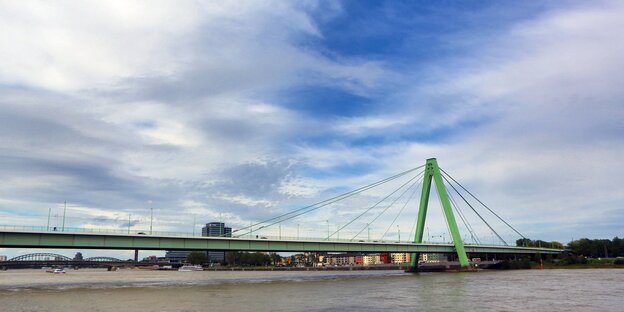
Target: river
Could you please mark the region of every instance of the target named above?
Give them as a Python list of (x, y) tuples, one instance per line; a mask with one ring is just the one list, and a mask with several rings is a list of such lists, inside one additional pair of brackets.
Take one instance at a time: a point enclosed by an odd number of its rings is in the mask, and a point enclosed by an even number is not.
[(486, 271), (465, 273), (429, 273), (411, 274), (398, 271), (301, 271), (294, 272), (248, 271), (241, 272), (215, 271), (194, 272), (123, 270), (110, 272), (105, 270), (69, 270), (63, 275), (56, 275), (37, 270), (12, 270), (0, 272), (0, 312), (25, 311), (225, 311), (378, 311), (382, 310), (407, 311), (624, 311), (624, 270), (614, 269)]

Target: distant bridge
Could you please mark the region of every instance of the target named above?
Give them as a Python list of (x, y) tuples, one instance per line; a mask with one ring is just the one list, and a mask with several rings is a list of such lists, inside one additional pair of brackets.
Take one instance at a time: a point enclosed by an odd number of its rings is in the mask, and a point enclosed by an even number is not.
[(97, 262), (120, 262), (124, 261), (113, 257), (91, 257), (83, 259), (73, 259), (69, 257), (63, 255), (52, 253), (31, 253), (28, 254), (17, 256), (7, 260), (7, 262), (21, 262), (26, 261), (30, 262), (43, 261), (74, 261)]

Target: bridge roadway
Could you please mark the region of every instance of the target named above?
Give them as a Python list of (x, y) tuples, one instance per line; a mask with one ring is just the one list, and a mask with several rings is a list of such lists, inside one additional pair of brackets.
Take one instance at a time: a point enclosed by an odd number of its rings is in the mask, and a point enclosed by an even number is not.
[[(386, 242), (323, 240), (268, 239), (258, 238), (206, 237), (184, 237), (174, 236), (96, 233), (84, 233), (33, 231), (0, 230), (0, 247), (7, 248), (43, 248), (66, 249), (108, 249), (131, 250), (205, 250), (238, 251), (300, 252), (358, 252), (371, 253), (375, 252), (410, 253), (456, 253), (454, 244), (413, 243), (401, 242)], [(546, 248), (484, 245), (473, 245), (467, 244), (465, 248), (467, 253), (526, 254), (558, 254), (563, 250)]]

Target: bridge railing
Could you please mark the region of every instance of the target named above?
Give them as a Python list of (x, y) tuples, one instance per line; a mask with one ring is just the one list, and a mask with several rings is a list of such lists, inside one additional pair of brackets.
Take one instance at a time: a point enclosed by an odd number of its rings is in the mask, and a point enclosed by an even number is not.
[[(138, 235), (153, 236), (191, 237), (204, 237), (199, 233), (176, 232), (170, 231), (154, 231), (135, 229), (128, 230), (124, 229), (81, 228), (69, 227), (61, 228), (57, 228), (42, 226), (1, 225), (0, 225), (0, 231), (43, 232), (102, 234), (130, 235), (134, 236)], [(379, 243), (390, 244), (395, 243), (400, 244), (411, 243), (411, 240), (403, 239), (400, 241), (397, 239), (386, 239), (382, 240), (376, 239), (359, 238), (353, 239), (344, 239), (332, 237), (328, 240), (327, 237), (289, 236), (264, 235), (259, 232), (249, 235), (249, 234), (238, 237), (234, 234), (232, 238), (267, 240), (311, 241), (349, 242), (358, 242)], [(453, 244), (452, 242), (430, 241), (422, 241), (426, 244), (437, 244), (444, 245)], [(481, 246), (505, 246), (501, 244), (478, 244)], [(476, 245), (476, 243), (464, 242), (469, 245)]]

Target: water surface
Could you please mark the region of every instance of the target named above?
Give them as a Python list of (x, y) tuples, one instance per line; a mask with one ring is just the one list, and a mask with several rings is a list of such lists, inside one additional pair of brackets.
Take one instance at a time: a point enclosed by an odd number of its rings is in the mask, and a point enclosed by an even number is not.
[(376, 311), (389, 309), (397, 311), (624, 311), (624, 271), (618, 269), (486, 271), (471, 273), (432, 273), (410, 274), (399, 271), (298, 271), (294, 272), (246, 271), (208, 271), (202, 272), (144, 271), (135, 269), (110, 272), (103, 270), (70, 270), (64, 275), (55, 275), (36, 270), (17, 270), (0, 272), (0, 311), (206, 311), (210, 310), (235, 311)]

